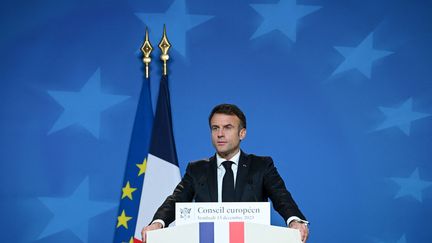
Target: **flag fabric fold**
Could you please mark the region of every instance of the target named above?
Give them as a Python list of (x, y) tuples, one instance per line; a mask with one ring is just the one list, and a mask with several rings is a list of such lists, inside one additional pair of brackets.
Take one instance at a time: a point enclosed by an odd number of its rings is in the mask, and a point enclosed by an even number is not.
[(150, 80), (144, 79), (141, 89), (134, 121), (126, 164), (124, 180), (123, 181), (121, 197), (119, 207), (115, 233), (114, 238), (114, 242), (130, 242), (133, 238), (137, 219), (141, 193), (140, 187), (141, 189), (144, 179), (144, 175), (146, 160), (148, 154), (153, 123), (153, 112), (150, 91)]
[(142, 228), (149, 224), (155, 212), (168, 195), (172, 194), (173, 190), (180, 180), (180, 173), (174, 139), (171, 112), (170, 98), (168, 84), (168, 78), (165, 74), (161, 79), (151, 140), (143, 186), (140, 200), (140, 204), (138, 212), (138, 217), (135, 232), (135, 242), (140, 242)]
[(148, 80), (143, 86), (138, 104), (136, 116), (132, 133), (128, 156), (124, 181), (122, 191), (121, 201), (118, 213), (114, 242), (123, 242), (134, 243), (141, 242), (141, 232), (142, 228), (149, 224), (154, 213), (168, 195), (170, 195), (180, 180), (180, 174), (174, 140), (172, 124), (170, 98), (168, 86), (168, 78), (165, 74), (161, 79), (155, 115), (153, 120), (152, 108)]

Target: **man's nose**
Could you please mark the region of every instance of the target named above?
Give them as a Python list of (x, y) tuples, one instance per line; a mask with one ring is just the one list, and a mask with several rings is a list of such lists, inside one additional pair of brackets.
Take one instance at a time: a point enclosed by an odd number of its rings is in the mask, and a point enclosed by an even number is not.
[(219, 129), (217, 135), (219, 137), (223, 137), (224, 135), (223, 129)]

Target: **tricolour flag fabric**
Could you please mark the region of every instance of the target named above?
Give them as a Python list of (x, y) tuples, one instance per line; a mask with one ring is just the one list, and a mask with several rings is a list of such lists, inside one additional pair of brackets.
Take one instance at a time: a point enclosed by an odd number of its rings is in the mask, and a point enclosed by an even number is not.
[(135, 231), (135, 242), (141, 242), (141, 232), (142, 228), (149, 224), (157, 208), (161, 205), (168, 195), (172, 193), (175, 187), (180, 182), (180, 174), (174, 140), (172, 125), (171, 110), (168, 83), (168, 76), (163, 75), (160, 84), (159, 93), (151, 140), (150, 148), (147, 160), (147, 166), (141, 195), (137, 221)]
[(245, 226), (244, 222), (233, 222), (218, 224), (211, 222), (200, 222), (199, 225), (199, 243), (245, 243)]

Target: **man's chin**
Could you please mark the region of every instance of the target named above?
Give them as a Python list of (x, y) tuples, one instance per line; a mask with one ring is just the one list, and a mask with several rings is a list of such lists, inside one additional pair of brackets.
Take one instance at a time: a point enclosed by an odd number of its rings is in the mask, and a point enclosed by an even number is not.
[(227, 151), (223, 150), (217, 150), (217, 154), (221, 156), (222, 157), (224, 157), (229, 154)]
[(231, 157), (235, 154), (234, 151), (230, 150), (229, 151), (227, 150), (218, 150), (217, 152), (219, 156), (225, 159), (229, 159), (227, 160), (231, 159)]
[(225, 151), (223, 150), (217, 150), (217, 153), (222, 156), (225, 155), (229, 154)]
[(228, 148), (227, 150), (226, 145), (216, 145), (215, 148), (217, 152), (218, 153), (220, 154), (224, 153), (228, 153)]

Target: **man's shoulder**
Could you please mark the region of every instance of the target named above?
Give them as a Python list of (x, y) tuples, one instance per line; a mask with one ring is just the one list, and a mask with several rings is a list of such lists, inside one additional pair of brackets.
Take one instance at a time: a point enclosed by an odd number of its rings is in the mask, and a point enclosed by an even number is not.
[(273, 162), (272, 158), (269, 156), (263, 156), (252, 154), (248, 154), (244, 153), (242, 154), (243, 158), (244, 158), (251, 163), (256, 163), (262, 165), (268, 164), (272, 164)]
[(249, 171), (259, 171), (259, 173), (265, 174), (273, 170), (274, 170), (275, 166), (273, 160), (270, 156), (261, 156), (253, 154), (250, 154), (243, 156), (243, 161), (244, 165), (249, 166)]
[(201, 168), (208, 167), (211, 163), (212, 158), (204, 158), (206, 159), (202, 159), (190, 162), (189, 165), (190, 168)]
[(195, 160), (197, 161), (191, 161), (190, 164), (193, 165), (203, 165), (208, 164), (210, 163), (210, 159), (208, 158), (204, 158), (206, 159)]

